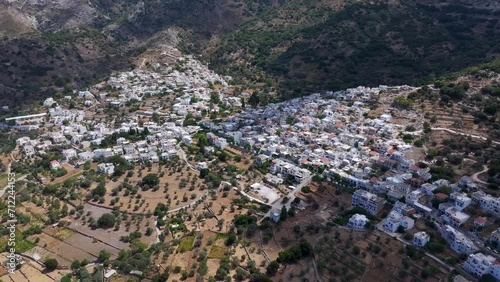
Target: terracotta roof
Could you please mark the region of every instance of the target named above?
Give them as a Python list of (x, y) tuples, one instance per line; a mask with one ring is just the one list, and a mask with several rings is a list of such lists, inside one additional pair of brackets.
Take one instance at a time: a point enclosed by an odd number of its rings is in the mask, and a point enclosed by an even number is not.
[(487, 218), (485, 217), (477, 217), (474, 222), (480, 224), (485, 224), (487, 222)]
[(416, 212), (417, 211), (413, 208), (408, 210), (405, 212), (409, 215), (415, 214)]
[(449, 196), (443, 193), (436, 193), (435, 196), (440, 199), (443, 200), (448, 199), (449, 197)]

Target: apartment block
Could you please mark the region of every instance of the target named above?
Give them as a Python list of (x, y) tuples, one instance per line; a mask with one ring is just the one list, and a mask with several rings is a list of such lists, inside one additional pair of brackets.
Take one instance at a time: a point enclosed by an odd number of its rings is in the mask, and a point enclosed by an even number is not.
[(376, 195), (371, 193), (364, 190), (358, 190), (353, 193), (352, 200), (352, 206), (356, 207), (360, 207), (364, 208), (367, 212), (373, 215), (377, 214), (382, 208), (385, 202), (384, 198), (379, 197)]

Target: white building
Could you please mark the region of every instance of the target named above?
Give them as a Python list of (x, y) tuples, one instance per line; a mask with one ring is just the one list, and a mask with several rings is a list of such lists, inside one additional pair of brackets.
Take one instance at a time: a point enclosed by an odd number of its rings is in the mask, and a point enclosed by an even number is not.
[(52, 141), (55, 143), (61, 143), (66, 141), (66, 137), (65, 139), (64, 135), (60, 134), (61, 133), (57, 133), (52, 135)]
[(280, 210), (275, 209), (270, 212), (270, 217), (274, 222), (278, 222), (280, 219), (280, 214), (281, 214)]
[(71, 160), (72, 159), (77, 157), (77, 153), (75, 149), (66, 149), (61, 152), (63, 156), (64, 156), (67, 161)]
[(82, 161), (92, 160), (94, 156), (94, 153), (90, 151), (85, 151), (87, 152), (82, 152), (78, 154), (78, 158)]
[(206, 169), (208, 168), (208, 164), (205, 162), (201, 162), (196, 165), (196, 169), (201, 171), (202, 169)]
[(273, 174), (281, 174), (286, 177), (287, 176), (293, 177), (296, 182), (301, 182), (307, 179), (311, 176), (311, 172), (309, 170), (302, 168), (290, 163), (279, 159), (276, 159), (272, 161), (272, 165), (270, 167), (270, 172)]
[(455, 208), (459, 211), (463, 210), (464, 209), (472, 203), (472, 199), (468, 197), (465, 193), (454, 192), (450, 194), (450, 199), (453, 200), (455, 204)]
[(404, 216), (396, 211), (392, 210), (389, 214), (385, 220), (383, 225), (384, 229), (388, 232), (392, 232), (392, 233), (396, 232), (399, 227), (403, 227), (405, 231), (410, 229), (413, 228), (414, 224), (414, 220), (406, 216)]
[(97, 168), (98, 172), (109, 175), (114, 173), (114, 169), (115, 169), (114, 165), (111, 163), (102, 163), (97, 166)]
[(47, 98), (43, 103), (43, 106), (46, 107), (50, 107), (57, 102), (51, 97)]
[(354, 214), (349, 220), (348, 224), (346, 225), (350, 228), (357, 229), (364, 229), (365, 226), (367, 222), (369, 222), (368, 218), (364, 215), (360, 214)]
[(61, 167), (59, 162), (56, 160), (52, 160), (51, 162), (50, 160), (50, 165), (51, 169), (59, 169)]
[(182, 141), (182, 143), (186, 145), (187, 146), (191, 146), (192, 144), (192, 140), (191, 136), (187, 135), (188, 136), (183, 136)]
[(228, 146), (227, 140), (224, 138), (218, 137), (220, 138), (215, 139), (214, 142), (214, 146), (218, 148), (222, 149)]
[(492, 270), (493, 270), (492, 267), (496, 260), (493, 256), (487, 255), (482, 254), (484, 253), (477, 253), (475, 254), (470, 254), (467, 260), (464, 264), (464, 268), (469, 272), (477, 277), (480, 277), (488, 273)]
[(500, 245), (500, 228), (497, 229), (491, 233), (490, 240), (490, 242), (496, 242), (496, 244)]
[(500, 280), (500, 263), (499, 261), (495, 261), (491, 267), (489, 273), (494, 276), (497, 280)]
[(24, 146), (27, 143), (31, 141), (30, 137), (25, 136), (20, 138), (19, 137), (16, 141), (16, 144), (20, 146)]
[(356, 207), (360, 207), (364, 208), (367, 212), (373, 215), (377, 214), (382, 208), (385, 202), (383, 198), (379, 197), (376, 195), (371, 193), (364, 190), (357, 190), (353, 193), (352, 200), (352, 206)]
[(162, 153), (161, 154), (161, 158), (165, 160), (177, 156), (177, 151), (173, 148), (167, 150)]
[(420, 247), (424, 247), (430, 240), (430, 237), (426, 232), (422, 231), (420, 232), (415, 233), (413, 240), (413, 245)]
[(464, 253), (465, 254), (469, 254), (474, 252), (478, 250), (474, 243), (463, 234), (449, 225), (446, 225), (438, 227), (442, 237), (449, 243), (451, 249), (460, 254)]
[[(455, 206), (446, 209), (441, 217), (447, 223), (455, 227), (458, 227), (467, 221), (470, 217), (469, 215), (457, 210)], [(441, 207), (442, 203), (440, 206)]]
[(35, 154), (34, 147), (30, 145), (28, 145), (24, 146), (24, 152), (27, 156), (31, 156)]
[(480, 205), (482, 209), (490, 212), (498, 216), (499, 214), (500, 216), (500, 198), (496, 198), (488, 194), (484, 195), (486, 196), (481, 197), (480, 201)]

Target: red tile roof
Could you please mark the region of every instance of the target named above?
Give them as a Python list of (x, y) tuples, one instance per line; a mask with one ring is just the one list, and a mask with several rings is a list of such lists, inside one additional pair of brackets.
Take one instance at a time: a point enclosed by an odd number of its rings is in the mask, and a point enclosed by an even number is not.
[(487, 218), (485, 217), (477, 217), (474, 222), (478, 224), (485, 224), (487, 222)]
[(413, 164), (410, 166), (410, 169), (415, 170), (419, 170), (420, 169), (417, 165)]
[(449, 199), (448, 198), (449, 196), (443, 193), (436, 193), (435, 196), (440, 199), (443, 200)]
[(417, 211), (413, 208), (410, 209), (405, 212), (409, 215), (415, 214), (416, 212)]

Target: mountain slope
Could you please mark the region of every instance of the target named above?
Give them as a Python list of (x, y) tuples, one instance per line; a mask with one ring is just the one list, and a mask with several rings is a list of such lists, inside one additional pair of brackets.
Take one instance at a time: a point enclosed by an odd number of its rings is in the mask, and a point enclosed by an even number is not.
[[(325, 8), (313, 2), (301, 3), (306, 8), (295, 14), (290, 4), (282, 6), (252, 22), (246, 24), (238, 30), (224, 37), (212, 54), (211, 62), (219, 70), (242, 76), (271, 76), (279, 78), (281, 95), (294, 96), (316, 90), (332, 90), (361, 85), (420, 83), (435, 76), (489, 60), (500, 54), (500, 25), (498, 21), (500, 10), (493, 0), (483, 1), (480, 6), (472, 0), (464, 1), (402, 1), (361, 1), (350, 4), (339, 10)], [(273, 14), (283, 14), (281, 23), (275, 24), (271, 18)]]
[(500, 4), (495, 0), (424, 0), (416, 2), (411, 0), (378, 0), (374, 1), (330, 0), (267, 0), (252, 1), (230, 0), (153, 0), (149, 1), (127, 0), (51, 0), (0, 0), (1, 15), (0, 36), (0, 105), (19, 105), (18, 100), (29, 104), (33, 100), (83, 87), (103, 78), (112, 71), (133, 67), (134, 58), (144, 50), (164, 43), (163, 34), (179, 34), (179, 38), (166, 37), (167, 44), (181, 43), (183, 50), (207, 55), (212, 67), (241, 81), (262, 87), (266, 95), (275, 85), (282, 97), (292, 97), (318, 90), (331, 90), (360, 85), (395, 84), (419, 84), (446, 73), (489, 60), (500, 54)]
[(19, 106), (21, 101), (29, 105), (32, 100), (38, 100), (58, 92), (63, 93), (75, 88), (80, 88), (104, 77), (114, 70), (121, 70), (131, 67), (135, 56), (156, 44), (176, 44), (168, 41), (172, 38), (167, 35), (167, 42), (161, 42), (165, 32), (170, 33), (172, 27), (176, 31), (187, 31), (192, 34), (193, 46), (200, 48), (200, 44), (214, 35), (228, 31), (250, 18), (265, 6), (274, 4), (269, 0), (256, 1), (248, 4), (234, 0), (211, 1), (203, 0), (166, 1), (162, 0), (141, 1), (135, 0), (118, 1), (110, 0), (56, 0), (50, 1), (40, 0), (17, 1), (13, 0), (0, 0), (0, 7), (6, 16), (0, 20), (0, 35), (6, 35), (0, 38), (0, 105)]

